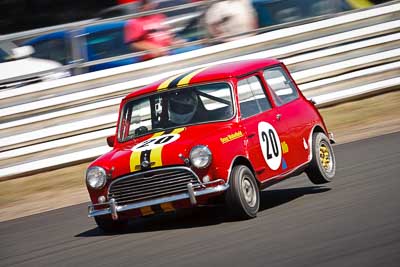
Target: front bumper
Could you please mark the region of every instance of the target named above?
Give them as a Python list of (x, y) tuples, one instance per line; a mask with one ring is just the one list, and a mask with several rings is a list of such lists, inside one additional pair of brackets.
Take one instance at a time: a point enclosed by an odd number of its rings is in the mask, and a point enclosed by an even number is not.
[(331, 144), (336, 144), (336, 139), (335, 141), (334, 134), (331, 132), (327, 133), (329, 134), (329, 139)]
[[(194, 189), (190, 182), (187, 186), (187, 192), (185, 192), (169, 196), (157, 198), (149, 200), (128, 204), (122, 205), (118, 205), (114, 198), (107, 202), (99, 204), (92, 204), (88, 206), (88, 217), (92, 217), (110, 214), (114, 220), (118, 220), (118, 213), (122, 212), (160, 204), (189, 199), (192, 205), (196, 205), (197, 203), (196, 197), (218, 193), (225, 191), (229, 188), (229, 184), (225, 183), (216, 185), (217, 186), (203, 188), (199, 189)], [(99, 206), (109, 206), (102, 209), (94, 209)], [(219, 180), (211, 182), (214, 183), (219, 181)]]

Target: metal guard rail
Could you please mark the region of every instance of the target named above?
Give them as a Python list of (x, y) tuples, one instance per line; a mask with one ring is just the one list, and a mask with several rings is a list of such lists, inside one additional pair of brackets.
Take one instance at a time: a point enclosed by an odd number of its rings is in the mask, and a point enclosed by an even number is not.
[[(99, 20), (93, 19), (86, 22), (80, 22), (67, 24), (61, 29), (72, 31), (84, 27), (96, 25), (104, 23), (120, 21), (152, 14), (164, 13), (166, 12), (180, 10), (195, 7), (200, 7), (204, 8), (217, 1), (215, 0), (208, 0), (208, 1), (193, 3), (150, 11), (143, 12), (106, 19)], [(141, 56), (149, 52), (134, 52), (127, 54), (92, 61), (82, 62), (83, 58), (74, 59), (74, 63), (71, 63), (58, 69), (54, 69), (53, 72), (58, 72), (68, 70), (74, 70), (82, 69), (100, 64)], [(347, 14), (348, 15), (360, 12), (357, 10), (353, 10), (335, 14), (329, 14), (316, 17), (307, 18), (302, 20), (257, 29), (251, 32), (252, 33), (257, 34), (277, 29), (288, 27), (292, 27), (313, 22), (317, 20), (322, 20), (331, 18), (342, 17)], [(35, 36), (39, 34), (44, 34), (61, 30), (60, 26), (55, 26), (53, 27), (49, 27), (41, 31), (39, 30), (35, 30), (13, 34), (11, 34), (0, 36), (0, 40), (11, 40), (21, 38), (26, 38)], [(167, 50), (179, 47), (202, 44), (211, 44), (220, 42), (222, 38), (207, 38), (196, 41), (192, 41), (182, 45), (177, 45), (165, 49)], [(45, 71), (30, 74), (18, 77), (20, 79), (29, 78), (33, 76), (38, 76), (49, 73)], [(0, 80), (0, 84), (16, 81), (16, 78), (11, 78), (6, 80)], [(380, 4), (380, 7), (390, 6), (390, 3)], [(370, 7), (364, 11), (375, 10), (375, 7)], [(344, 23), (348, 23), (345, 20)]]

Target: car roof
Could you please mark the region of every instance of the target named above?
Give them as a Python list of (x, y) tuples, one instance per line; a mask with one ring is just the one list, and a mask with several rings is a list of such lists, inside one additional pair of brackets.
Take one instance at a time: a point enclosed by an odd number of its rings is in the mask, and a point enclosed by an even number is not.
[(196, 84), (205, 83), (215, 81), (225, 80), (234, 77), (239, 77), (259, 70), (270, 66), (280, 64), (281, 62), (275, 59), (257, 59), (251, 60), (238, 61), (220, 64), (198, 69), (193, 69), (190, 71), (173, 76), (153, 83), (126, 96), (125, 99), (128, 99), (153, 92)]

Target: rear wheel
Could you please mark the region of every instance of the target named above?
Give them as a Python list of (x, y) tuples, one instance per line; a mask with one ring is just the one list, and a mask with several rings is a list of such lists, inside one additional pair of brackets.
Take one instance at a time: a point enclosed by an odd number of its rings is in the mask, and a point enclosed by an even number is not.
[(101, 230), (106, 233), (110, 233), (119, 232), (125, 230), (128, 224), (128, 221), (122, 220), (114, 220), (109, 216), (97, 216), (95, 217), (94, 218), (96, 223)]
[(331, 182), (335, 174), (336, 168), (336, 162), (333, 150), (329, 140), (324, 133), (313, 133), (312, 152), (312, 159), (309, 166), (307, 167), (306, 172), (308, 176), (312, 183), (317, 184), (322, 184), (326, 183)]
[(238, 165), (233, 168), (230, 179), (230, 186), (226, 193), (226, 203), (229, 213), (234, 217), (240, 219), (247, 219), (251, 218), (256, 217), (257, 213), (259, 209), (260, 202), (260, 198), (259, 189), (254, 176), (250, 169), (246, 166), (242, 165)]

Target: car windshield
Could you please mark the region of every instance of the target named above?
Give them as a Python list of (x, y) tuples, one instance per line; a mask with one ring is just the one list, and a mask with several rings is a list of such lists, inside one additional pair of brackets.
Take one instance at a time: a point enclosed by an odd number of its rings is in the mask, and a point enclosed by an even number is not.
[(164, 91), (129, 101), (125, 104), (120, 118), (118, 136), (119, 141), (123, 142), (139, 136), (176, 127), (208, 122), (220, 121), (230, 119), (234, 114), (231, 86), (227, 83), (215, 83), (178, 89)]

